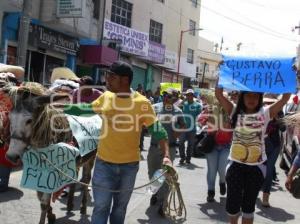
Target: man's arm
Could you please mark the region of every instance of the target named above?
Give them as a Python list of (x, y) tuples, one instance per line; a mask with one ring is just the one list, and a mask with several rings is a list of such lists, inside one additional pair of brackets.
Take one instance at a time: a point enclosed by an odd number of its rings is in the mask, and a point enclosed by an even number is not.
[(152, 137), (159, 141), (159, 143), (160, 147), (164, 154), (163, 165), (171, 164), (169, 149), (168, 140), (168, 136), (166, 131), (163, 127), (161, 123), (158, 121), (156, 121), (156, 122), (148, 127), (148, 130)]
[(75, 116), (86, 115), (92, 115), (96, 114), (94, 110), (93, 109), (92, 104), (84, 103), (80, 104), (68, 104), (64, 105), (63, 109), (64, 113), (71, 115), (77, 115)]

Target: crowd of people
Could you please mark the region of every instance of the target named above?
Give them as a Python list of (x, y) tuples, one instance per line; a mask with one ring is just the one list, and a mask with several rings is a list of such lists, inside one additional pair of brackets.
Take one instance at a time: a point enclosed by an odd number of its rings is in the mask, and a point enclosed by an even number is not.
[[(285, 131), (285, 126), (277, 121), (283, 117), (282, 109), (289, 99), (291, 94), (283, 94), (281, 98), (265, 96), (261, 93), (238, 91), (226, 93), (216, 85), (215, 91), (210, 90), (197, 96), (192, 88), (188, 89), (183, 93), (171, 88), (162, 90), (158, 87), (153, 95), (150, 89), (145, 91), (140, 84), (135, 91), (130, 88), (134, 72), (129, 64), (117, 60), (106, 73), (106, 81), (107, 91), (100, 91), (93, 87), (93, 79), (88, 76), (79, 78), (66, 68), (54, 69), (52, 84), (48, 91), (59, 93), (68, 93), (70, 97), (63, 109), (66, 114), (77, 115), (99, 114), (104, 121), (97, 150), (97, 155), (92, 179), (94, 206), (91, 223), (104, 224), (108, 222), (113, 223), (124, 223), (128, 203), (133, 190), (128, 190), (115, 193), (104, 191), (103, 187), (114, 190), (125, 189), (133, 189), (139, 167), (140, 151), (144, 150), (144, 137), (147, 133), (151, 135), (151, 139), (147, 159), (149, 180), (155, 171), (163, 166), (172, 166), (178, 149), (180, 166), (189, 165), (194, 151), (196, 130), (197, 126), (207, 126), (207, 133), (214, 138), (214, 147), (210, 152), (205, 154), (207, 162), (207, 202), (212, 204), (215, 200), (215, 185), (217, 174), (219, 174), (219, 188), (221, 196), (227, 194), (226, 210), (229, 216), (230, 223), (237, 223), (241, 215), (243, 224), (253, 223), (254, 217), (255, 203), (260, 191), (262, 191), (262, 204), (266, 207), (270, 207), (269, 199), (272, 182), (274, 178), (275, 164), (280, 152), (280, 131)], [(1, 151), (5, 152), (9, 138), (9, 133), (4, 133), (9, 122), (5, 119), (12, 107), (10, 100), (1, 100)], [(164, 209), (169, 189), (166, 183), (152, 196), (149, 205), (158, 205), (158, 214), (164, 217)], [(23, 85), (15, 81), (19, 78), (16, 71), (4, 69), (0, 68), (0, 83), (14, 82), (18, 85)], [(286, 179), (286, 187), (290, 190), (293, 177), (300, 166), (300, 151)], [(3, 173), (4, 167), (9, 170), (11, 166), (1, 153), (0, 158), (0, 169)], [(0, 191), (6, 191), (8, 183), (8, 179), (5, 184), (1, 183)], [(1, 91), (0, 97), (6, 97), (5, 93)]]

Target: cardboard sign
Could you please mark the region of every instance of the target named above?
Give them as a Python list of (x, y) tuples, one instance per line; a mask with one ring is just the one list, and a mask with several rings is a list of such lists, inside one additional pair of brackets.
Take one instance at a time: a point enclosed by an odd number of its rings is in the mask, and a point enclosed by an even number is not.
[(162, 83), (160, 84), (161, 90), (161, 94), (165, 91), (170, 88), (177, 90), (181, 92), (182, 91), (182, 87), (181, 83)]
[(23, 187), (47, 193), (52, 193), (57, 191), (63, 187), (73, 182), (72, 180), (61, 173), (52, 166), (47, 160), (48, 160), (59, 169), (61, 170), (69, 176), (77, 180), (76, 163), (76, 158), (79, 154), (78, 149), (72, 146), (65, 143), (59, 143), (57, 144), (51, 145), (45, 148), (35, 149), (30, 149), (24, 153), (22, 158), (23, 166), (23, 172), (21, 182), (21, 187)]
[(78, 143), (80, 153), (81, 157), (97, 149), (97, 146), (99, 142), (100, 131), (102, 124), (102, 120), (99, 115), (97, 115), (86, 117), (80, 116), (67, 115), (67, 118), (69, 122), (70, 127), (72, 131), (73, 135)]
[(224, 56), (224, 62), (220, 69), (219, 85), (226, 89), (245, 91), (259, 92), (278, 93), (294, 93), (296, 90), (296, 74), (294, 70), (293, 72), (292, 66), (294, 62), (294, 58), (254, 58), (234, 57), (230, 57)]

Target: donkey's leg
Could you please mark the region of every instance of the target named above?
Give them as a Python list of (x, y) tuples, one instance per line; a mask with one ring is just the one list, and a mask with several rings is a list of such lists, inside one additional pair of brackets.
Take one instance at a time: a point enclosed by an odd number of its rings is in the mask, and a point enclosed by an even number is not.
[(73, 204), (75, 190), (76, 184), (74, 183), (69, 185), (69, 190), (67, 204), (67, 212), (71, 212), (72, 211), (74, 207), (74, 202)]
[[(37, 192), (37, 195), (40, 202), (41, 208), (41, 214), (39, 224), (45, 224), (45, 221), (47, 213), (50, 207), (51, 194), (44, 193), (42, 192)], [(55, 216), (51, 211), (52, 217), (52, 221), (54, 217), (54, 222), (55, 220)], [(49, 216), (48, 219), (48, 221), (50, 224), (49, 220)]]
[[(82, 179), (85, 184), (89, 184), (91, 179), (91, 172), (94, 165), (95, 157), (92, 157), (88, 162), (83, 165), (83, 177)], [(81, 189), (83, 190), (83, 194), (81, 204), (80, 213), (82, 214), (86, 214), (87, 206), (87, 201), (89, 193), (88, 188), (88, 186), (85, 186)]]
[(52, 208), (49, 202), (49, 205), (47, 213), (48, 224), (54, 224), (56, 220), (56, 218), (55, 214), (52, 213)]

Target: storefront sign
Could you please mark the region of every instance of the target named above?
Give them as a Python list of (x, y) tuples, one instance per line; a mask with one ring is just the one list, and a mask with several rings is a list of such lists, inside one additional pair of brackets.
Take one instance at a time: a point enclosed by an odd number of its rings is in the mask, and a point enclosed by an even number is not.
[(143, 59), (153, 62), (153, 63), (162, 64), (164, 63), (165, 55), (165, 45), (160, 44), (150, 41), (149, 42), (149, 48), (148, 55), (147, 57), (143, 57)]
[(57, 17), (64, 18), (69, 17), (73, 18), (74, 17), (81, 17), (85, 16), (83, 14), (84, 6), (86, 5), (85, 0), (57, 0)]
[(177, 53), (170, 51), (166, 50), (165, 53), (164, 66), (168, 68), (168, 69), (175, 70), (176, 70), (177, 66)]
[(120, 40), (121, 42), (121, 51), (141, 56), (148, 56), (149, 44), (149, 34), (144, 32), (138, 31), (112, 22), (108, 20), (105, 20), (104, 25), (104, 38), (112, 40)]
[(76, 39), (59, 32), (46, 28), (42, 26), (30, 24), (29, 40), (29, 44), (33, 45), (33, 46), (56, 51), (61, 53), (73, 55), (74, 55), (74, 57), (79, 49), (79, 41)]

